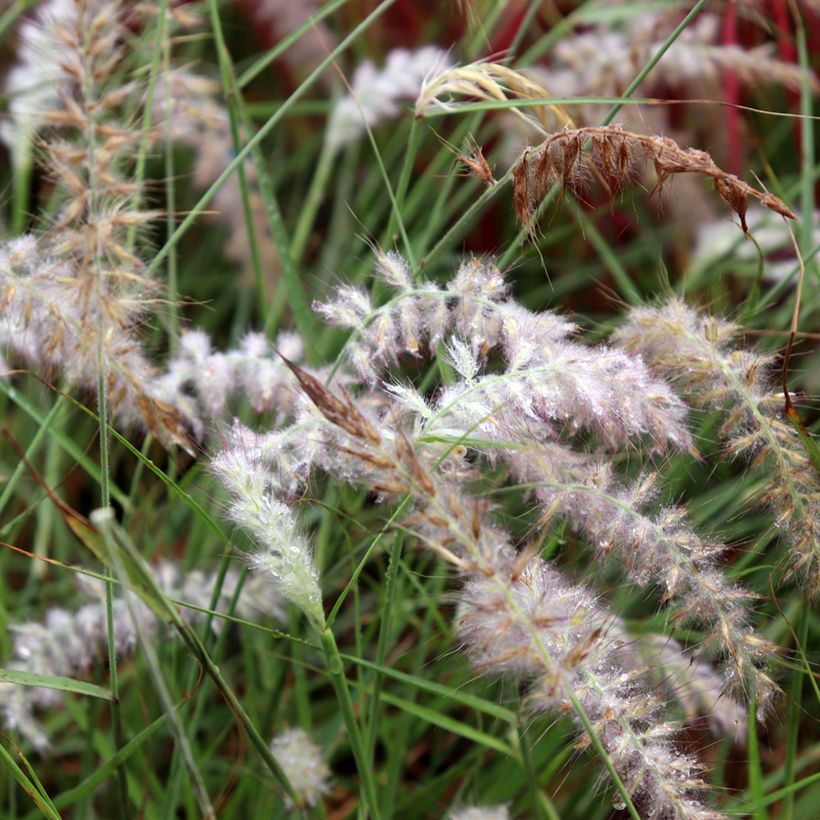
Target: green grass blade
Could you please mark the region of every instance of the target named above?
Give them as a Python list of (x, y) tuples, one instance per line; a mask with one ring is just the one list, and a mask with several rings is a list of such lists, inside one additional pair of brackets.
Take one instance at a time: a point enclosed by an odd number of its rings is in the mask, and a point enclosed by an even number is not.
[(65, 677), (0, 668), (0, 683), (8, 683), (16, 685), (43, 687), (105, 700), (112, 701), (112, 693), (108, 689), (88, 682)]
[(26, 774), (13, 758), (4, 744), (0, 742), (0, 761), (11, 774), (14, 779), (35, 804), (42, 815), (50, 820), (60, 820), (60, 815), (34, 773), (33, 769), (23, 755), (19, 753), (29, 774)]

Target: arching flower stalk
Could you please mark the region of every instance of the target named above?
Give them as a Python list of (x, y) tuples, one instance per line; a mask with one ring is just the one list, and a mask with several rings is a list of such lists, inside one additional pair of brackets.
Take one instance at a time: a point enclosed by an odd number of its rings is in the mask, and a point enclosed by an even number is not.
[(663, 592), (662, 601), (671, 608), (673, 621), (707, 627), (698, 654), (722, 656), (725, 660), (724, 692), (756, 701), (761, 720), (766, 714), (777, 687), (764, 669), (776, 647), (750, 627), (749, 603), (754, 596), (725, 577), (718, 560), (725, 547), (702, 539), (687, 523), (686, 510), (668, 505), (650, 513), (658, 493), (658, 477), (649, 472), (630, 485), (618, 485), (609, 462), (581, 458), (557, 444), (551, 447), (503, 450), (501, 458), (511, 466), (514, 477), (534, 494), (542, 509), (542, 524), (557, 516), (564, 518), (576, 532), (580, 533), (601, 561), (613, 558), (624, 574), (637, 585), (657, 584)]
[(776, 213), (793, 220), (796, 216), (782, 200), (766, 191), (762, 191), (718, 167), (708, 152), (691, 148), (683, 148), (669, 137), (628, 131), (617, 125), (567, 128), (550, 135), (539, 145), (526, 148), (513, 168), (513, 197), (516, 215), (522, 226), (531, 227), (538, 207), (556, 186), (579, 192), (588, 172), (591, 168), (611, 190), (619, 191), (629, 183), (632, 166), (638, 150), (655, 168), (656, 184), (650, 196), (660, 193), (669, 179), (680, 174), (697, 174), (712, 179), (719, 195), (739, 217), (744, 232), (748, 230), (745, 216), (750, 201), (755, 201)]
[(325, 623), (318, 572), (314, 564), (312, 547), (305, 535), (301, 532), (293, 512), (278, 496), (277, 487), (272, 483), (262, 462), (260, 450), (247, 440), (237, 446), (225, 448), (212, 459), (210, 468), (229, 493), (228, 515), (252, 540), (253, 548), (245, 557), (252, 570), (272, 583), (278, 595), (297, 606), (319, 633), (323, 630)]
[[(549, 310), (535, 314), (511, 299), (502, 274), (491, 261), (476, 259), (463, 263), (445, 289), (426, 283), (412, 285), (408, 265), (398, 254), (377, 252), (378, 271), (396, 291), (396, 296), (376, 309), (365, 291), (342, 286), (334, 299), (314, 306), (328, 321), (355, 331), (344, 352), (362, 379), (373, 384), (383, 369), (405, 355), (419, 356), (426, 350), (434, 353), (445, 337), (452, 337), (448, 349), (450, 363), (462, 378), (440, 395), (434, 407), (424, 411), (424, 401), (405, 389), (397, 391), (425, 415), (425, 432), (430, 435), (470, 429), (476, 437), (495, 438), (497, 430), (520, 426), (523, 419), (539, 424), (549, 438), (565, 427), (572, 433), (582, 429), (593, 430), (609, 447), (623, 447), (633, 437), (647, 436), (657, 449), (690, 447), (690, 438), (684, 423), (684, 407), (667, 385), (650, 375), (640, 359), (606, 346), (590, 347), (570, 339), (577, 326)], [(481, 365), (492, 350), (501, 353), (507, 368), (501, 373), (480, 375)]]

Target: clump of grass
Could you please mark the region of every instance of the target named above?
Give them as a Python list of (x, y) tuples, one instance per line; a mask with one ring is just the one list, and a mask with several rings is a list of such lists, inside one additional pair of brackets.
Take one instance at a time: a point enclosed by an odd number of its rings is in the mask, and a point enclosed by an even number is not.
[[(9, 115), (0, 133), (11, 153), (9, 218), (0, 224), (0, 346), (11, 371), (0, 380), (10, 458), (0, 446), (1, 616), (7, 625), (0, 696), (3, 816), (179, 816), (347, 817), (593, 818), (623, 811), (635, 820), (702, 820), (724, 816), (814, 816), (816, 713), (811, 596), (818, 589), (816, 405), (797, 385), (810, 385), (807, 326), (817, 313), (811, 130), (801, 121), (798, 169), (788, 119), (765, 116), (797, 92), (808, 115), (815, 84), (800, 19), (772, 0), (778, 42), (740, 5), (644, 11), (630, 5), (462, 3), (440, 18), (385, 0), (366, 13), (354, 2), (184, 5), (52, 0), (12, 4), (0, 20), (16, 64), (5, 79)], [(719, 263), (689, 258), (689, 239), (721, 231), (709, 202), (727, 204), (741, 250), (722, 242)], [(682, 102), (709, 94), (731, 105), (697, 110), (727, 117), (728, 152)], [(760, 161), (742, 165), (743, 119), (758, 129)], [(776, 339), (786, 340), (782, 395), (775, 390)], [(648, 91), (676, 96), (675, 107), (629, 98)], [(755, 238), (764, 213), (785, 229)], [(663, 191), (670, 208), (659, 215), (643, 203)], [(682, 181), (712, 180), (718, 197)], [(562, 194), (572, 206), (540, 216)], [(510, 182), (514, 208), (495, 197)], [(792, 24), (800, 61), (788, 56)], [(802, 252), (795, 270), (786, 237)]]

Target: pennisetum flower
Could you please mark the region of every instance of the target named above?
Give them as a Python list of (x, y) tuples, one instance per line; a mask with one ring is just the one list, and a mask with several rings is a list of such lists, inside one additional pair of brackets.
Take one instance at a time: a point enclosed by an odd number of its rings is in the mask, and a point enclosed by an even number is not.
[(271, 742), (271, 751), (293, 787), (307, 806), (316, 806), (320, 800), (330, 789), (329, 781), (331, 773), (320, 748), (303, 729), (290, 729), (277, 734)]
[(591, 593), (566, 581), (554, 568), (528, 553), (517, 554), (505, 533), (488, 521), (486, 505), (468, 492), (453, 472), (443, 481), (432, 471), (423, 451), (405, 434), (382, 427), (374, 416), (360, 410), (348, 395), (332, 393), (319, 380), (293, 365), (299, 383), (329, 423), (337, 427), (338, 447), (359, 463), (360, 481), (386, 497), (408, 495), (415, 503), (415, 511), (404, 522), (422, 541), (464, 573), (466, 584), (460, 595), (458, 628), (469, 655), (481, 670), (493, 674), (511, 673), (531, 684), (530, 702), (536, 708), (569, 710), (616, 780), (625, 805), (639, 806), (644, 816), (702, 819), (718, 817), (699, 800), (703, 786), (694, 760), (680, 750), (674, 739), (676, 727), (662, 719), (663, 704), (642, 681), (643, 675), (619, 660), (623, 645), (607, 631), (614, 618), (600, 607)]
[[(344, 353), (361, 378), (372, 384), (386, 366), (407, 355), (417, 356), (435, 351), (446, 336), (450, 338), (447, 357), (461, 378), (441, 393), (426, 415), (425, 432), (440, 435), (454, 427), (492, 438), (496, 431), (526, 420), (545, 428), (592, 429), (611, 446), (623, 445), (633, 436), (648, 436), (658, 448), (687, 448), (691, 440), (684, 424), (684, 408), (666, 384), (651, 376), (640, 359), (606, 346), (588, 347), (570, 338), (577, 327), (554, 312), (531, 313), (511, 299), (502, 274), (492, 262), (475, 258), (462, 264), (445, 289), (422, 281), (413, 286), (406, 261), (396, 254), (377, 251), (378, 272), (397, 292), (382, 307), (374, 307), (367, 292), (347, 286), (340, 288), (334, 299), (314, 306), (329, 322), (355, 331)], [(501, 352), (506, 368), (492, 374), (480, 374), (480, 365), (492, 349)], [(403, 396), (420, 408), (419, 400), (405, 390)]]
[(166, 441), (186, 442), (187, 434), (177, 411), (152, 393), (149, 384), (154, 372), (143, 351), (137, 330), (158, 301), (160, 288), (149, 277), (134, 247), (136, 234), (157, 215), (140, 207), (140, 185), (125, 171), (144, 136), (124, 114), (137, 89), (131, 81), (117, 81), (129, 34), (128, 17), (132, 10), (122, 3), (97, 0), (77, 0), (50, 5), (30, 24), (39, 28), (43, 39), (59, 44), (59, 76), (53, 76), (52, 97), (37, 111), (38, 122), (51, 130), (43, 148), (48, 169), (56, 184), (54, 223), (35, 236), (13, 239), (2, 248), (3, 341), (31, 363), (62, 372), (71, 385), (104, 393), (108, 405), (126, 421), (137, 421)]
[[(424, 285), (414, 292), (400, 257), (379, 255), (379, 268), (399, 295), (375, 310), (364, 293), (358, 301), (369, 304), (366, 316), (347, 315), (332, 302), (320, 306), (321, 312), (357, 331), (346, 349), (352, 362), (367, 361), (371, 381), (377, 364), (396, 360), (401, 353), (419, 354), (419, 343), (408, 350), (407, 337), (446, 345), (446, 359), (459, 377), (429, 401), (406, 385), (386, 385), (420, 438), (464, 443), (494, 462), (505, 462), (521, 489), (535, 496), (542, 511), (542, 526), (557, 516), (566, 520), (589, 544), (601, 561), (617, 555), (618, 565), (637, 585), (657, 584), (676, 619), (707, 627), (703, 650), (726, 659), (724, 690), (756, 699), (762, 716), (776, 688), (764, 669), (773, 647), (750, 627), (748, 605), (752, 596), (724, 576), (719, 563), (722, 547), (699, 536), (687, 523), (685, 509), (658, 505), (659, 477), (653, 469), (628, 483), (619, 479), (618, 472), (604, 453), (594, 457), (572, 448), (567, 439), (590, 431), (605, 449), (619, 451), (644, 438), (654, 450), (690, 448), (691, 438), (685, 424), (685, 408), (666, 384), (653, 377), (640, 359), (611, 347), (587, 347), (568, 337), (574, 327), (554, 314), (528, 312), (510, 300), (499, 271), (486, 261), (464, 264), (448, 289), (435, 291)], [(416, 306), (422, 299), (446, 305), (434, 335), (426, 325), (434, 311)], [(484, 367), (489, 353), (498, 351), (507, 368)], [(393, 312), (409, 304), (402, 326)]]
[[(705, 713), (714, 731), (743, 739), (744, 709), (730, 695), (745, 694), (764, 706), (774, 687), (763, 669), (771, 647), (751, 629), (746, 591), (725, 579), (720, 564), (721, 547), (693, 532), (682, 509), (657, 502), (660, 477), (650, 465), (630, 481), (621, 476), (616, 456), (691, 448), (682, 401), (636, 355), (611, 346), (589, 346), (571, 337), (575, 326), (553, 313), (532, 314), (513, 301), (497, 268), (483, 259), (465, 263), (449, 286), (413, 281), (407, 264), (398, 254), (377, 252), (378, 270), (395, 292), (379, 307), (365, 291), (343, 287), (338, 297), (316, 306), (327, 319), (354, 331), (344, 351), (362, 381), (358, 386), (343, 367), (330, 374), (356, 393), (356, 399), (287, 361), (309, 403), (292, 405), (291, 426), (261, 434), (235, 424), (225, 453), (247, 465), (232, 490), (232, 506), (243, 499), (252, 515), (294, 495), (317, 467), (337, 480), (364, 485), (385, 501), (407, 497), (414, 506), (402, 525), (460, 571), (465, 583), (459, 598), (458, 631), (475, 666), (489, 674), (511, 674), (528, 684), (532, 708), (573, 712), (585, 745), (593, 746), (619, 786), (621, 801), (643, 816), (694, 818), (717, 817), (702, 801), (699, 767), (676, 740), (677, 725), (666, 717), (666, 698), (679, 700), (688, 720)], [(665, 637), (634, 637), (592, 591), (571, 582), (530, 551), (518, 552), (471, 485), (478, 463), (465, 457), (465, 448), (493, 464), (505, 463), (519, 491), (535, 496), (542, 514), (538, 526), (545, 527), (556, 514), (568, 520), (602, 559), (616, 553), (626, 575), (637, 585), (658, 584), (674, 615), (707, 628), (706, 646), (726, 662), (721, 675), (700, 656)], [(426, 397), (410, 385), (385, 380), (387, 370), (408, 357), (418, 358), (436, 349), (443, 352), (456, 375), (449, 385)], [(265, 517), (243, 523), (260, 544), (276, 528), (298, 542), (290, 524), (269, 526)], [(303, 571), (296, 588), (308, 589)], [(284, 567), (277, 564), (280, 590)], [(305, 557), (304, 545), (291, 552)]]
[(318, 572), (314, 564), (312, 548), (305, 534), (301, 531), (292, 509), (280, 499), (281, 489), (265, 467), (262, 448), (249, 437), (234, 436), (233, 446), (226, 446), (211, 459), (211, 469), (230, 495), (226, 514), (251, 538), (253, 548), (245, 555), (250, 568), (272, 583), (277, 594), (297, 606), (317, 631), (322, 631), (325, 623)]
[(336, 103), (331, 113), (326, 133), (329, 146), (334, 150), (358, 139), (370, 128), (385, 120), (395, 117), (399, 113), (401, 100), (411, 101), (415, 99), (424, 81), (440, 72), (447, 64), (447, 53), (436, 47), (428, 46), (414, 51), (395, 49), (390, 52), (383, 67), (377, 68), (372, 61), (366, 60), (357, 67), (351, 81), (351, 92)]
[(720, 433), (730, 457), (741, 457), (768, 476), (766, 487), (758, 501), (771, 507), (775, 526), (791, 549), (787, 562), (791, 573), (802, 577), (813, 594), (820, 594), (820, 489), (815, 468), (796, 428), (782, 413), (783, 395), (774, 389), (771, 374), (772, 357), (738, 347), (733, 343), (741, 330), (737, 325), (696, 311), (677, 298), (659, 307), (639, 307), (631, 310), (627, 321), (615, 334), (615, 340), (627, 350), (638, 352), (655, 371), (669, 379), (696, 404), (720, 412), (724, 420)]
[(684, 709), (687, 721), (691, 723), (701, 716), (706, 720), (713, 736), (717, 738), (727, 738), (742, 745), (746, 741), (747, 722), (747, 708), (726, 693), (724, 676), (717, 673), (711, 664), (697, 658), (691, 650), (685, 650), (677, 640), (664, 635), (633, 635), (632, 647), (643, 666), (649, 669), (650, 676), (667, 696), (677, 701)]
[[(13, 658), (8, 665), (10, 670), (73, 678), (88, 673), (93, 664), (105, 658), (108, 647), (107, 612), (101, 583), (80, 576), (81, 588), (90, 600), (74, 611), (57, 607), (48, 610), (42, 620), (9, 625), (13, 638)], [(61, 704), (63, 696), (60, 690), (3, 683), (0, 689), (0, 714), (7, 729), (18, 732), (41, 753), (49, 747), (49, 737), (34, 713)], [(201, 610), (209, 607), (216, 577), (199, 570), (182, 571), (174, 563), (164, 562), (155, 567), (157, 583), (170, 598), (177, 599), (187, 605), (181, 612), (191, 621), (202, 620)], [(133, 601), (133, 616), (123, 597), (113, 601), (114, 632), (117, 655), (131, 655), (137, 647), (138, 633), (156, 635), (164, 628), (157, 617), (144, 603)], [(283, 614), (279, 603), (259, 580), (251, 578), (243, 587), (234, 613), (244, 618), (264, 614), (281, 619)], [(235, 571), (229, 571), (222, 582), (218, 610), (229, 604), (237, 588), (239, 577)], [(217, 618), (212, 624), (218, 630), (221, 624)]]
[(569, 584), (542, 560), (533, 558), (502, 587), (488, 578), (476, 576), (464, 586), (457, 624), (468, 655), (480, 671), (489, 674), (511, 674), (530, 683), (529, 701), (532, 708), (553, 711), (574, 709), (584, 725), (588, 724), (585, 746), (597, 735), (605, 756), (626, 786), (641, 817), (708, 818), (721, 816), (705, 807), (698, 796), (703, 788), (696, 763), (675, 743), (676, 726), (662, 719), (663, 703), (644, 681), (642, 673), (625, 669), (617, 659), (624, 646), (607, 631), (610, 616), (599, 608), (589, 593)]
[(616, 564), (640, 587), (654, 582), (662, 591), (662, 601), (671, 608), (674, 621), (704, 626), (707, 630), (699, 652), (725, 657), (723, 691), (756, 700), (762, 718), (777, 688), (764, 669), (775, 648), (750, 626), (749, 602), (755, 597), (726, 578), (718, 561), (724, 548), (699, 536), (688, 524), (686, 511), (678, 506), (657, 506), (658, 476), (648, 472), (630, 484), (618, 483), (611, 462), (583, 458), (557, 444), (549, 447), (505, 451), (502, 457), (510, 466), (514, 477), (534, 494), (542, 511), (542, 523), (561, 516), (592, 547), (599, 560), (617, 558)]
[(295, 333), (281, 332), (273, 345), (260, 332), (248, 332), (235, 348), (222, 352), (213, 350), (211, 339), (203, 330), (192, 330), (181, 335), (176, 353), (167, 363), (163, 372), (153, 379), (152, 388), (166, 402), (180, 409), (198, 438), (203, 437), (207, 425), (228, 416), (232, 398), (242, 397), (255, 413), (272, 413), (277, 425), (293, 412), (297, 396), (292, 387), (292, 378), (275, 350), (290, 360), (301, 362), (304, 350), (301, 340)]

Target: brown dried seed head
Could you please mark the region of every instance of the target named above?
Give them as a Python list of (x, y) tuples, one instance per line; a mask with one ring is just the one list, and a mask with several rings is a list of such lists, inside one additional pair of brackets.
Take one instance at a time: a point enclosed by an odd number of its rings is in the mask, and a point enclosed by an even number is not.
[(425, 494), (431, 497), (435, 495), (436, 490), (432, 479), (418, 459), (405, 435), (402, 433), (396, 437), (396, 451), (398, 456), (407, 466), (417, 484)]
[(600, 627), (594, 630), (583, 638), (577, 645), (573, 647), (563, 660), (564, 667), (568, 669), (573, 669), (587, 657), (600, 636), (602, 632)]
[(349, 422), (351, 426), (353, 434), (370, 442), (371, 444), (378, 445), (381, 440), (380, 434), (359, 410), (346, 390), (340, 386), (339, 391), (346, 408)]
[(380, 444), (381, 440), (380, 434), (358, 409), (343, 387), (338, 388), (342, 398), (337, 396), (317, 379), (284, 357), (279, 354), (285, 363), (297, 378), (302, 388), (327, 420), (340, 427), (353, 436), (365, 440), (374, 445)]
[(280, 356), (289, 369), (293, 372), (302, 388), (320, 412), (324, 415), (327, 420), (343, 429), (358, 438), (363, 437), (358, 420), (351, 412), (350, 404), (339, 399), (315, 377), (303, 370), (280, 354)]
[(430, 511), (430, 509), (425, 507), (419, 514), (422, 520), (437, 528), (447, 528), (447, 521), (443, 518), (435, 513)]
[(493, 185), (496, 181), (489, 165), (483, 153), (481, 147), (474, 141), (470, 141), (468, 152), (459, 156), (459, 160), (465, 167), (468, 176), (472, 176), (477, 178), (488, 185)]
[(597, 160), (598, 166), (604, 175), (610, 180), (616, 176), (616, 168), (614, 156), (614, 141), (611, 137), (604, 135), (595, 135), (592, 139), (592, 146), (593, 154)]
[[(520, 222), (529, 227), (536, 207), (549, 190), (554, 180), (560, 178), (564, 187), (577, 188), (578, 172), (585, 142), (590, 141), (595, 165), (608, 179), (602, 180), (616, 191), (628, 181), (634, 146), (639, 146), (656, 169), (657, 183), (649, 197), (661, 192), (669, 177), (683, 173), (699, 173), (713, 178), (720, 196), (739, 214), (742, 226), (746, 229), (745, 215), (749, 199), (754, 199), (771, 210), (787, 218), (796, 219), (795, 215), (783, 201), (768, 192), (760, 191), (718, 167), (708, 153), (697, 149), (680, 147), (672, 138), (628, 132), (617, 126), (612, 125), (604, 127), (566, 128), (549, 136), (539, 147), (526, 149), (513, 172), (513, 194), (516, 213)], [(538, 160), (531, 182), (530, 152), (536, 152)]]
[(436, 492), (435, 484), (429, 474), (425, 470), (414, 454), (410, 464), (414, 476), (425, 493), (429, 496), (435, 496)]
[(619, 176), (627, 175), (631, 161), (631, 152), (628, 140), (622, 139), (618, 141), (617, 158), (617, 169)]
[(722, 198), (739, 216), (744, 233), (748, 233), (748, 226), (746, 220), (746, 214), (748, 203), (748, 198), (746, 194), (740, 190), (728, 180), (722, 179), (715, 179), (715, 185), (716, 189)]
[(525, 570), (531, 559), (532, 555), (528, 550), (518, 554), (516, 561), (511, 570), (510, 577), (511, 581), (514, 582), (520, 578)]
[(545, 197), (559, 176), (559, 174), (553, 163), (549, 148), (544, 148), (539, 152), (534, 172), (534, 186), (536, 199), (540, 200)]
[(760, 202), (769, 209), (787, 218), (796, 220), (797, 216), (784, 202), (777, 197), (766, 192), (758, 197)]
[(481, 505), (478, 499), (474, 497), (473, 502), (472, 519), (471, 526), (473, 540), (478, 541), (481, 531)]

